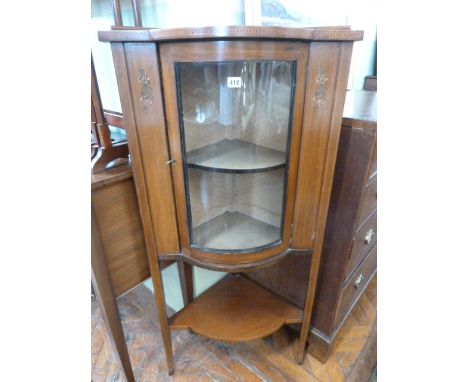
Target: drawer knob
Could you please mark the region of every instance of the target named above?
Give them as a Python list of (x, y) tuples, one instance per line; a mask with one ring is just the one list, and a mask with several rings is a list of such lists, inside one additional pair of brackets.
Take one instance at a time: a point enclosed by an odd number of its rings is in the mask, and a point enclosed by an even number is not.
[(375, 235), (375, 233), (374, 229), (370, 229), (366, 234), (364, 239), (365, 243), (366, 244), (370, 244), (372, 241)]
[(360, 274), (356, 279), (354, 283), (354, 288), (357, 289), (358, 289), (361, 283), (364, 279), (364, 278), (363, 274)]

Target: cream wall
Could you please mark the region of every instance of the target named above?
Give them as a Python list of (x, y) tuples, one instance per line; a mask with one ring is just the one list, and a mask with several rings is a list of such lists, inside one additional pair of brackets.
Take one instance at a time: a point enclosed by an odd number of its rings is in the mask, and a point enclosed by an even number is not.
[[(178, 274), (177, 264), (173, 264), (162, 271), (162, 277), (166, 302), (173, 310), (178, 311), (183, 307), (183, 302), (181, 289)], [(194, 278), (194, 293), (196, 297), (218, 281), (226, 274), (222, 272), (216, 272), (196, 267), (194, 267), (193, 280)], [(147, 288), (154, 292), (153, 285), (151, 279), (149, 279), (143, 283)]]

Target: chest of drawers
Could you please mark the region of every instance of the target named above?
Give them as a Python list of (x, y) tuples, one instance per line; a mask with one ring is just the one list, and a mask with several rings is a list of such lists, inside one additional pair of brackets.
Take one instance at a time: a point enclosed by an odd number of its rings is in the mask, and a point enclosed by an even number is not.
[[(309, 336), (310, 350), (313, 355), (324, 362), (327, 358), (337, 333), (376, 273), (377, 267), (377, 194), (376, 137), (377, 132), (376, 113), (376, 92), (366, 91), (350, 91), (347, 95), (330, 203), (325, 233), (324, 245), (315, 297), (315, 304)], [(300, 259), (293, 261), (288, 260), (280, 265), (250, 273), (248, 276), (299, 306), (304, 306), (305, 294), (301, 292), (307, 282), (310, 257), (300, 256)]]

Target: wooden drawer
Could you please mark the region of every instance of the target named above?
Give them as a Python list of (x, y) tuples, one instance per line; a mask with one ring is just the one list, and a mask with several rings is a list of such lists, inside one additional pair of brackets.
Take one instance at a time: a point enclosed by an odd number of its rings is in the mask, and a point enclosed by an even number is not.
[(340, 323), (360, 296), (363, 291), (370, 281), (377, 268), (377, 244), (373, 247), (364, 261), (357, 269), (346, 284), (342, 290), (341, 296), (337, 311), (335, 323), (335, 327)]
[(372, 216), (359, 230), (355, 235), (353, 245), (350, 256), (348, 260), (345, 273), (345, 279), (346, 281), (355, 268), (361, 261), (372, 247), (373, 247), (377, 240), (377, 211)]
[(360, 205), (360, 210), (357, 221), (358, 221), (357, 229), (360, 229), (362, 225), (376, 209), (377, 207), (377, 176), (374, 176), (369, 183), (364, 189)]

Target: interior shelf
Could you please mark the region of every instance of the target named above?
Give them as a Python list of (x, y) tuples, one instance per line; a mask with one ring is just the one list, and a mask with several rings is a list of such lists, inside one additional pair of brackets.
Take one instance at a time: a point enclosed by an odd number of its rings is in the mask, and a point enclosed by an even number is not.
[(224, 139), (216, 143), (191, 151), (187, 153), (187, 163), (189, 167), (218, 172), (247, 173), (260, 172), (278, 169), (285, 167), (286, 155), (285, 153), (238, 139), (229, 140)]
[(192, 242), (197, 247), (208, 250), (237, 251), (244, 249), (255, 249), (269, 245), (279, 241), (281, 237), (280, 229), (271, 225), (239, 212), (226, 212), (194, 228)]
[(303, 322), (303, 311), (262, 287), (240, 275), (228, 275), (197, 298), (191, 303), (173, 316), (170, 325), (171, 329), (190, 329), (196, 333), (212, 339), (229, 342), (235, 342), (248, 341), (265, 337), (279, 329), (283, 325)]

